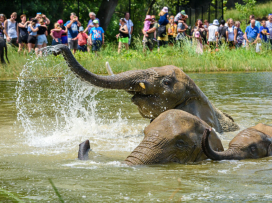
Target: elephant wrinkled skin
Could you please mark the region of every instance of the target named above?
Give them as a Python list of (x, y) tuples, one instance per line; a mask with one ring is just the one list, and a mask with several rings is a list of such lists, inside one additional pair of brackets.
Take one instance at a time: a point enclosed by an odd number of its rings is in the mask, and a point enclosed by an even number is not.
[(223, 152), (217, 152), (210, 148), (209, 139), (209, 130), (205, 131), (202, 142), (202, 147), (204, 152), (210, 159), (215, 160), (232, 160), (253, 159), (260, 158), (270, 156), (272, 155), (272, 127), (267, 125), (261, 124), (261, 123), (253, 127), (249, 128), (242, 131), (237, 135), (233, 138), (229, 144), (229, 149)]
[(122, 89), (133, 95), (132, 102), (138, 106), (138, 109), (141, 115), (146, 118), (153, 119), (157, 118), (160, 114), (170, 109), (179, 109), (195, 115), (203, 120), (218, 132), (222, 132), (235, 131), (239, 129), (238, 125), (234, 123), (234, 120), (228, 115), (223, 113), (215, 107), (212, 104), (205, 95), (191, 79), (180, 69), (174, 66), (155, 67), (144, 70), (139, 70), (129, 71), (115, 75), (109, 76), (102, 76), (91, 73), (79, 64), (67, 46), (63, 45), (55, 45), (52, 49), (54, 55), (62, 54), (72, 71), (81, 79), (93, 85), (104, 88), (115, 89)]

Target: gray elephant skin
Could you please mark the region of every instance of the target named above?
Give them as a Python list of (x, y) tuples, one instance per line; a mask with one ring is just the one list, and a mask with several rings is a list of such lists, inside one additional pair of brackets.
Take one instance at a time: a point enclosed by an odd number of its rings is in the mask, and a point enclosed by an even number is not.
[(0, 37), (0, 52), (1, 62), (2, 64), (6, 64), (5, 60), (4, 59), (4, 52), (5, 54), (6, 60), (7, 60), (9, 64), (9, 61), (7, 55), (7, 47), (6, 43), (4, 39)]
[[(142, 141), (124, 161), (128, 165), (148, 165), (155, 164), (178, 163), (182, 164), (198, 162), (207, 159), (207, 157), (203, 152), (201, 146), (201, 142), (204, 130), (210, 126), (202, 120), (195, 116), (181, 110), (176, 110), (172, 109), (165, 112), (160, 115), (150, 124), (145, 128), (144, 133), (145, 135)], [(220, 140), (216, 133), (212, 129), (209, 141), (210, 147), (215, 151), (223, 151), (224, 149)], [(78, 157), (81, 160), (86, 160), (88, 156), (88, 152), (90, 148), (88, 140), (80, 144), (79, 148)]]
[(218, 132), (222, 132), (235, 131), (239, 129), (238, 125), (234, 121), (230, 116), (222, 112), (215, 107), (193, 81), (180, 69), (174, 66), (155, 67), (144, 70), (139, 70), (129, 71), (114, 75), (108, 76), (102, 76), (94, 74), (87, 70), (79, 64), (67, 46), (63, 45), (57, 45), (52, 48), (53, 55), (57, 55), (62, 54), (72, 71), (82, 80), (99, 87), (113, 89), (122, 89), (133, 95), (132, 102), (137, 105), (139, 112), (144, 118), (148, 118), (152, 120), (158, 117), (162, 113), (171, 109), (179, 109), (185, 111), (202, 119), (210, 126), (214, 128)]
[(229, 144), (229, 149), (223, 152), (214, 151), (210, 145), (209, 136), (210, 131), (207, 128), (203, 136), (202, 145), (203, 150), (207, 157), (213, 160), (235, 160), (250, 159), (254, 159), (266, 157), (272, 155), (272, 127), (267, 125), (261, 124), (261, 123), (257, 125), (241, 131), (238, 135), (233, 138)]

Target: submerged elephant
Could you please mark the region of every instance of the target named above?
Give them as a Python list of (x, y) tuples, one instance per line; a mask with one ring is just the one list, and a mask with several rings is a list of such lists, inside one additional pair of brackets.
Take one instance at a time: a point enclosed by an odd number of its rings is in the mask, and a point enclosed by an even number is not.
[[(142, 141), (125, 160), (125, 163), (129, 165), (137, 165), (160, 164), (173, 162), (182, 164), (187, 163), (198, 162), (207, 159), (207, 156), (202, 152), (201, 143), (204, 129), (209, 128), (209, 125), (197, 117), (180, 110), (168, 110), (160, 115), (150, 124), (145, 128), (144, 133), (145, 135)], [(209, 142), (212, 149), (216, 151), (223, 151), (224, 149), (221, 142), (216, 133), (212, 130)], [(80, 145), (78, 157), (81, 161), (87, 159), (87, 153), (90, 148), (89, 141), (86, 141)]]
[(207, 129), (205, 131), (202, 142), (202, 147), (204, 152), (210, 159), (215, 160), (232, 160), (253, 159), (260, 158), (270, 156), (272, 155), (272, 127), (267, 125), (261, 124), (256, 125), (256, 126), (246, 129), (242, 131), (236, 136), (232, 140), (229, 144), (229, 149), (223, 152), (218, 152), (214, 151), (210, 145), (209, 139), (209, 135), (210, 131)]
[(4, 52), (5, 54), (6, 60), (7, 60), (9, 64), (9, 61), (7, 55), (7, 47), (6, 43), (4, 39), (0, 37), (0, 51), (1, 63), (4, 64), (6, 63), (4, 59)]
[(67, 46), (63, 45), (56, 45), (52, 50), (54, 55), (62, 54), (72, 71), (83, 80), (93, 85), (104, 88), (115, 89), (122, 89), (133, 95), (132, 102), (137, 105), (140, 113), (144, 118), (154, 119), (164, 112), (170, 109), (179, 109), (195, 115), (203, 120), (218, 132), (222, 132), (235, 131), (239, 129), (238, 125), (234, 123), (234, 120), (228, 115), (223, 113), (215, 107), (213, 105), (193, 81), (180, 69), (174, 66), (155, 67), (144, 70), (139, 70), (129, 71), (115, 75), (107, 76), (102, 76), (91, 73), (79, 64)]

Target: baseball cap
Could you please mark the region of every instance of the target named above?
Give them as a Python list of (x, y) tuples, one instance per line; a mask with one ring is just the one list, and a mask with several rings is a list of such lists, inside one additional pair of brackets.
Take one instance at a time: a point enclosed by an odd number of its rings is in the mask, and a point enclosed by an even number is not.
[(61, 19), (60, 18), (57, 22), (60, 24), (63, 24), (63, 20)]
[(94, 25), (95, 24), (98, 24), (99, 23), (98, 20), (94, 19), (96, 20), (93, 20)]
[(84, 29), (81, 25), (81, 27), (79, 27), (79, 31), (82, 32), (80, 31), (84, 31)]

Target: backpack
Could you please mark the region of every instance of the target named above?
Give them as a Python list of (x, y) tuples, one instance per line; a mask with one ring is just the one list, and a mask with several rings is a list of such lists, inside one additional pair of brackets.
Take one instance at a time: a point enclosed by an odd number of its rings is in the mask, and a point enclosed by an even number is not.
[(166, 25), (160, 25), (160, 28), (159, 26), (157, 31), (158, 33), (159, 38), (160, 37), (165, 37), (166, 35)]
[(226, 41), (226, 32), (228, 28), (229, 27), (223, 26), (225, 27), (219, 27), (219, 31), (218, 29), (219, 35), (219, 40), (222, 41)]

